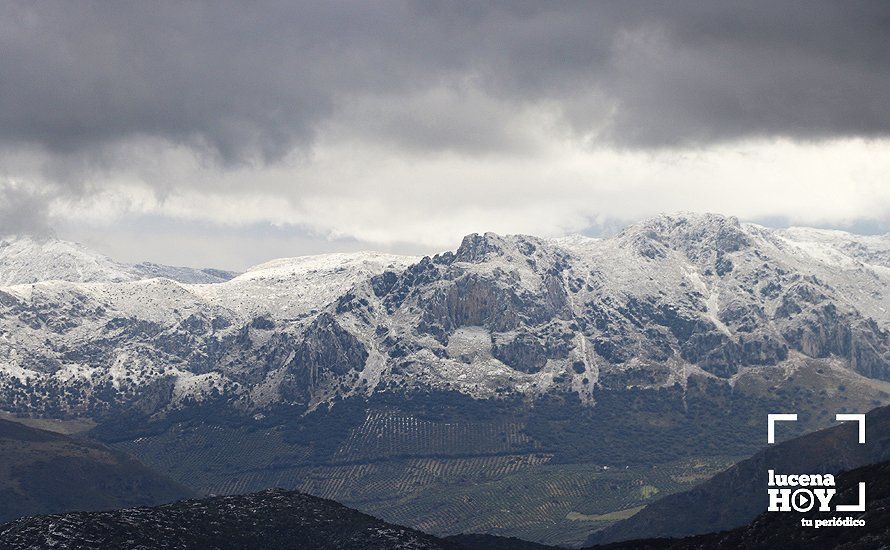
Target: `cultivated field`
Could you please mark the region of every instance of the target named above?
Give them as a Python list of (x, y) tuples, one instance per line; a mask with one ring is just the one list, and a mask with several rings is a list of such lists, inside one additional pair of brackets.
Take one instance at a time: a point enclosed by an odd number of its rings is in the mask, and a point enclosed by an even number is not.
[(206, 494), (238, 494), (276, 487), (300, 490), (313, 495), (333, 499), (391, 522), (412, 526), (436, 534), (475, 532), (508, 535), (554, 544), (580, 544), (590, 532), (632, 514), (634, 509), (662, 495), (688, 488), (733, 463), (729, 456), (675, 461), (649, 467), (592, 462), (563, 464), (524, 434), (522, 422), (506, 420), (440, 422), (400, 412), (370, 410), (328, 457), (321, 460), (313, 452), (313, 444), (295, 443), (281, 426), (261, 429), (176, 424), (163, 433), (117, 444), (149, 464)]

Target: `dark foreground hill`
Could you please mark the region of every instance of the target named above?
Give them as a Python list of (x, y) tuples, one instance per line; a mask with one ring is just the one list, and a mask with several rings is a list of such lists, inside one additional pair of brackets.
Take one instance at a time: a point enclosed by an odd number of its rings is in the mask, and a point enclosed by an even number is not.
[(487, 534), (459, 534), (445, 537), (445, 540), (458, 544), (462, 550), (559, 550), (563, 547), (552, 546), (536, 543), (513, 537), (503, 537)]
[[(866, 482), (866, 513), (809, 512), (805, 514), (764, 512), (749, 525), (729, 531), (680, 539), (654, 539), (629, 541), (593, 547), (602, 550), (640, 550), (759, 549), (813, 549), (842, 548), (846, 550), (858, 550), (886, 548), (890, 545), (890, 461), (860, 468), (841, 474), (837, 479), (838, 492), (833, 501), (844, 503), (856, 502), (858, 495), (858, 482)], [(824, 519), (848, 515), (864, 520), (866, 525), (859, 527), (823, 527), (818, 529), (801, 526), (801, 518)]]
[(280, 490), (270, 490), (258, 493), (184, 501), (152, 508), (135, 508), (103, 512), (77, 513), (21, 519), (0, 527), (0, 547), (12, 549), (23, 548), (150, 548), (154, 549), (183, 548), (265, 548), (310, 550), (315, 549), (456, 549), (464, 547), (411, 529), (387, 523), (334, 502), (300, 493)]
[(809, 434), (772, 446), (741, 462), (691, 490), (667, 496), (651, 504), (635, 515), (591, 535), (588, 543), (603, 543), (640, 538), (681, 537), (734, 528), (746, 524), (767, 508), (766, 486), (768, 469), (791, 473), (834, 473), (890, 459), (890, 407), (881, 407), (867, 414), (866, 445), (857, 444), (857, 424), (848, 423)]
[(190, 490), (167, 478), (154, 472), (123, 453), (98, 444), (0, 419), (0, 522), (28, 515), (53, 513), (76, 510), (93, 510), (145, 505), (154, 505), (192, 496)]

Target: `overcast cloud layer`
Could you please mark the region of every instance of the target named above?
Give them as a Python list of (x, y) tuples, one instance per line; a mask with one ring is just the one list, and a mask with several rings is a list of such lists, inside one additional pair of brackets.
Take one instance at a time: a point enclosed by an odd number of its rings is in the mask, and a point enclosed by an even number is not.
[[(368, 247), (415, 252), (450, 246), (465, 232), (488, 230), (545, 234), (596, 230), (664, 210), (711, 210), (757, 219), (831, 226), (886, 226), (890, 211), (887, 177), (890, 173), (890, 9), (886, 3), (556, 2), (454, 3), (372, 2), (312, 2), (204, 3), (6, 2), (0, 12), (0, 233), (50, 233), (86, 241), (116, 255), (185, 263), (214, 263), (240, 268), (256, 260), (246, 249), (277, 255)], [(121, 235), (148, 246), (137, 251)]]

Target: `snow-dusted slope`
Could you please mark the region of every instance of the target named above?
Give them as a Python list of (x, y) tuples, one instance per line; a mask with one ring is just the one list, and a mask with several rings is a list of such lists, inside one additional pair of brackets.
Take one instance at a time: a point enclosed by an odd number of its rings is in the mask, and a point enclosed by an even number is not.
[(194, 285), (190, 290), (212, 304), (232, 309), (249, 317), (268, 315), (277, 319), (294, 319), (299, 318), (333, 301), (359, 282), (386, 270), (401, 270), (420, 259), (412, 256), (402, 256), (372, 252), (338, 253), (278, 259), (255, 266), (244, 273), (223, 284)]
[(783, 239), (800, 248), (807, 255), (823, 263), (837, 267), (855, 268), (864, 265), (873, 267), (877, 266), (886, 268), (890, 268), (890, 235), (857, 235), (842, 231), (797, 227), (773, 232), (778, 238)]
[(234, 274), (225, 271), (167, 266), (149, 263), (142, 263), (134, 265), (120, 263), (76, 243), (50, 238), (8, 237), (0, 241), (0, 287), (14, 285), (56, 280), (82, 283), (95, 282), (121, 282), (158, 277), (193, 283), (206, 283), (219, 282), (230, 279)]
[(772, 231), (748, 225), (749, 230), (763, 236), (784, 254), (788, 264), (805, 273), (811, 274), (839, 291), (839, 299), (852, 305), (865, 314), (879, 321), (884, 328), (890, 326), (890, 235), (863, 236), (840, 231), (797, 227), (784, 230)]
[[(238, 392), (241, 386), (234, 379), (264, 370), (255, 368), (277, 354), (277, 347), (290, 341), (317, 313), (361, 281), (389, 269), (401, 270), (417, 258), (374, 253), (332, 254), (282, 259), (262, 264), (229, 281), (209, 284), (186, 284), (167, 278), (140, 278), (125, 267), (79, 246), (56, 241), (30, 248), (36, 258), (26, 262), (28, 248), (20, 240), (17, 280), (50, 279), (0, 287), (0, 384), (29, 384), (46, 398), (36, 408), (61, 409), (109, 405), (96, 395), (97, 388), (110, 386), (115, 391), (112, 401), (140, 399), (147, 388), (162, 388), (174, 405), (183, 399), (201, 399), (211, 391)], [(78, 251), (70, 271), (53, 270), (47, 255), (58, 249)], [(10, 395), (7, 408), (20, 407), (21, 398), (35, 403), (32, 392)], [(72, 400), (54, 399), (53, 393), (70, 391)], [(26, 266), (40, 266), (30, 277)], [(58, 280), (66, 277), (90, 282)]]
[[(889, 239), (803, 229), (773, 230), (716, 215), (677, 215), (647, 219), (608, 239), (577, 237), (549, 240), (525, 236), (469, 235), (457, 251), (422, 259), (373, 253), (337, 254), (275, 260), (219, 284), (188, 284), (162, 279), (110, 282), (46, 282), (0, 287), (0, 397), (7, 408), (55, 413), (78, 410), (99, 411), (124, 406), (154, 411), (217, 395), (249, 410), (283, 402), (311, 407), (335, 397), (411, 388), (451, 390), (478, 397), (569, 392), (592, 404), (597, 392), (638, 387), (684, 387), (692, 377), (752, 391), (773, 391), (777, 380), (800, 379), (855, 388), (857, 398), (880, 401), (890, 392), (890, 283), (886, 262)], [(71, 264), (74, 273), (86, 280), (114, 280), (113, 267), (96, 260)], [(16, 266), (34, 265), (41, 278), (51, 270), (41, 248), (34, 261), (20, 248)], [(18, 281), (27, 276), (25, 267), (16, 270)]]
[(50, 280), (62, 280), (76, 282), (94, 282), (98, 281), (117, 282), (133, 280), (133, 276), (125, 266), (75, 243), (51, 239), (36, 239), (25, 237), (0, 240), (0, 286), (4, 286)]

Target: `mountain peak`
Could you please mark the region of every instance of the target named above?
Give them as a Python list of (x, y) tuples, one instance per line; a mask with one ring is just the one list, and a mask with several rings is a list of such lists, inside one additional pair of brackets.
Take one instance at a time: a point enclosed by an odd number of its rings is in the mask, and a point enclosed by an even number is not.
[(124, 265), (79, 244), (52, 238), (38, 238), (23, 236), (5, 238), (0, 243), (0, 285), (5, 286), (51, 280), (63, 280), (73, 282), (120, 282), (129, 281), (135, 278)]
[(455, 260), (461, 262), (480, 263), (493, 258), (514, 254), (521, 256), (528, 256), (532, 254), (540, 247), (546, 245), (546, 242), (536, 237), (524, 235), (501, 235), (491, 232), (487, 232), (482, 235), (475, 233), (465, 236), (455, 255)]
[(707, 213), (703, 214), (682, 212), (673, 214), (663, 214), (643, 220), (627, 228), (623, 233), (647, 231), (656, 233), (664, 236), (689, 237), (697, 234), (701, 235), (714, 234), (726, 231), (738, 232), (743, 230), (742, 225), (737, 217), (719, 214)]
[(618, 236), (619, 240), (630, 245), (646, 257), (653, 258), (664, 256), (666, 248), (684, 253), (693, 260), (711, 257), (713, 252), (719, 256), (744, 249), (751, 245), (751, 237), (749, 233), (736, 217), (714, 214), (679, 213), (681, 214), (665, 214), (644, 220), (627, 228)]

